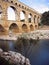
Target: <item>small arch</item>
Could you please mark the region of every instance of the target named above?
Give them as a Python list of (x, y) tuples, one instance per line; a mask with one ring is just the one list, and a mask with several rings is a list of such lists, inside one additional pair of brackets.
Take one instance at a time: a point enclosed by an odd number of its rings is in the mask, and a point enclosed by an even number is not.
[(26, 10), (26, 7), (25, 8)]
[(37, 20), (38, 24), (40, 21), (39, 20), (39, 16), (38, 16)]
[(30, 24), (32, 20), (32, 15), (31, 12), (28, 16), (28, 20)]
[(22, 27), (23, 32), (28, 32), (28, 29), (26, 24), (23, 24)]
[(35, 25), (35, 29), (38, 29), (38, 27), (39, 26)]
[(24, 6), (21, 7), (24, 8)]
[(9, 28), (10, 31), (17, 33), (19, 33), (19, 28), (17, 24), (13, 23), (12, 23)]
[(31, 23), (30, 27), (30, 31), (33, 31), (34, 29), (33, 25)]
[(17, 3), (14, 4), (17, 5)]
[(13, 1), (10, 2), (13, 3)]
[(21, 11), (20, 14), (20, 21), (24, 22), (25, 20), (25, 11)]
[(34, 23), (36, 23), (36, 15), (34, 15)]
[(19, 6), (20, 7), (21, 7), (20, 3)]

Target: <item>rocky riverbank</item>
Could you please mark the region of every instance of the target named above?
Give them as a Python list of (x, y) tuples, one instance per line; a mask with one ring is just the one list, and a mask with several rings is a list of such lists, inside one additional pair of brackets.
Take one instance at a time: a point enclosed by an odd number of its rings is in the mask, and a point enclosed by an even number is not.
[(49, 39), (49, 30), (37, 30), (29, 33), (25, 33), (21, 35), (20, 36), (20, 37), (24, 37), (30, 39), (30, 38), (33, 39)]
[(35, 39), (49, 39), (49, 30), (35, 30), (37, 31), (33, 31), (28, 33), (23, 33), (17, 34), (15, 35), (10, 33), (9, 35), (5, 36), (0, 36), (0, 39), (7, 40), (17, 40), (18, 37), (24, 37), (30, 39), (30, 38)]
[(19, 53), (11, 51), (5, 52), (1, 49), (0, 50), (0, 65), (8, 65), (6, 64), (11, 65), (30, 65), (30, 63), (29, 59), (25, 57)]

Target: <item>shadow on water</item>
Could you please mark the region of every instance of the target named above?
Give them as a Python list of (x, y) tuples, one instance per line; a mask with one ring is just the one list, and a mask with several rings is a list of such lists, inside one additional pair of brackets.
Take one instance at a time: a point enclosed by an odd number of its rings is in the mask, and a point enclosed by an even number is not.
[(30, 40), (22, 38), (18, 38), (17, 41), (10, 41), (4, 40), (0, 40), (0, 48), (1, 48), (5, 51), (11, 50), (9, 51), (15, 51), (20, 53), (24, 55), (24, 56), (29, 58), (31, 63), (31, 65), (49, 65), (49, 40), (48, 39), (46, 40), (36, 40), (30, 39)]

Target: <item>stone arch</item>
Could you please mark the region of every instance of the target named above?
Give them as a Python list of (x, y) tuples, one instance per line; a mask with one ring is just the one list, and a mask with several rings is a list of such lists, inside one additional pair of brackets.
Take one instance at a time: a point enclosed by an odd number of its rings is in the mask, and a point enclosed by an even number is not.
[(24, 6), (21, 7), (24, 8)]
[(30, 31), (33, 31), (34, 29), (33, 25), (31, 23), (30, 27)]
[(25, 20), (25, 11), (21, 11), (20, 14), (20, 19), (23, 23)]
[(13, 1), (10, 2), (13, 3)]
[(13, 6), (9, 6), (7, 9), (7, 14), (8, 20), (16, 20), (16, 12), (17, 12), (15, 7)]
[(28, 28), (26, 24), (23, 24), (22, 27), (23, 32), (28, 32)]
[(28, 20), (31, 24), (32, 20), (32, 16), (31, 12), (28, 16)]
[(9, 30), (15, 33), (19, 33), (19, 28), (17, 24), (16, 23), (12, 23), (9, 28)]
[(14, 4), (17, 5), (17, 3)]
[(39, 19), (39, 15), (37, 18), (37, 22), (39, 23), (40, 22)]
[(36, 15), (34, 15), (34, 23), (36, 23)]
[(35, 25), (35, 29), (38, 29), (38, 25)]
[(21, 7), (20, 3), (19, 6), (20, 7)]

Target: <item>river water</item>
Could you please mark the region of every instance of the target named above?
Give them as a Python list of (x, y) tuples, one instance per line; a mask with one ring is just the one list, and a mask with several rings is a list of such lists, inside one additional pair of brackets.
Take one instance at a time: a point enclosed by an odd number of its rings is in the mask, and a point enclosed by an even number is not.
[[(29, 40), (24, 40), (23, 38), (23, 42), (21, 39), (17, 41), (10, 40), (12, 41), (8, 40), (0, 40), (0, 48), (1, 48), (5, 51), (10, 51), (8, 50), (18, 52), (20, 53), (28, 58), (29, 58), (31, 65), (49, 65), (49, 39), (43, 40), (31, 40), (33, 39)], [(23, 44), (22, 45), (22, 43), (23, 43)]]

